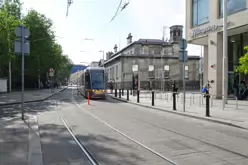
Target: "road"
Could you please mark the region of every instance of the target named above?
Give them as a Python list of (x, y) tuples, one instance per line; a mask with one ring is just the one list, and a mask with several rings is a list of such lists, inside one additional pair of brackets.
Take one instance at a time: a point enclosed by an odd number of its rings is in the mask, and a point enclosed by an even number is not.
[[(26, 109), (30, 113), (38, 116), (39, 129), (40, 133), (44, 164), (49, 165), (61, 164), (65, 165), (69, 164), (78, 165), (98, 164), (107, 165), (117, 165), (121, 164), (126, 165), (161, 165), (171, 165), (175, 164), (182, 165), (244, 165), (248, 164), (248, 131), (240, 129), (209, 122), (154, 110), (116, 101), (109, 98), (106, 100), (92, 100), (90, 107), (82, 96), (78, 94), (75, 87), (70, 87), (63, 92), (57, 94), (46, 101), (41, 103), (33, 103), (27, 104)], [(12, 109), (19, 109), (17, 105)]]

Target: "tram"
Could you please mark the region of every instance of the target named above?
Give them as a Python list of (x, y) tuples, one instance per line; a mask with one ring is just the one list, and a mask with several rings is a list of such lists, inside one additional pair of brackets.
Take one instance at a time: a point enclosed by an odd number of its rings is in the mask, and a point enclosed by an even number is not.
[(105, 81), (108, 80), (104, 77), (106, 77), (105, 72), (105, 68), (103, 67), (87, 67), (78, 77), (78, 83), (77, 87), (79, 91), (84, 97), (88, 98), (88, 93), (90, 97), (90, 99), (98, 98), (101, 99), (105, 99), (106, 95), (106, 90), (105, 92), (106, 86), (106, 85)]

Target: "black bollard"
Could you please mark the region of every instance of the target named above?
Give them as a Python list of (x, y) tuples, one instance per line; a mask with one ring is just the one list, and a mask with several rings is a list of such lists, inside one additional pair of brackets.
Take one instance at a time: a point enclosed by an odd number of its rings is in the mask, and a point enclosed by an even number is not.
[(209, 92), (207, 91), (205, 96), (206, 98), (206, 117), (210, 117), (210, 105), (209, 107), (210, 101), (209, 103), (210, 97)]
[(176, 110), (176, 94), (177, 93), (173, 92), (173, 110)]
[(122, 96), (124, 96), (124, 89), (122, 89)]
[(115, 89), (115, 97), (117, 97), (117, 89)]
[(121, 98), (121, 89), (119, 89), (119, 98)]
[(130, 91), (130, 95), (132, 95), (132, 88)]
[(173, 92), (173, 110), (176, 110), (176, 94), (177, 90), (176, 83), (175, 80), (172, 86), (173, 91), (172, 89)]
[(129, 90), (127, 88), (127, 100), (129, 100)]
[(152, 106), (154, 106), (154, 91), (152, 91)]
[(141, 102), (140, 101), (140, 97), (139, 99), (140, 95), (139, 97), (140, 92), (141, 91), (137, 90), (137, 103)]

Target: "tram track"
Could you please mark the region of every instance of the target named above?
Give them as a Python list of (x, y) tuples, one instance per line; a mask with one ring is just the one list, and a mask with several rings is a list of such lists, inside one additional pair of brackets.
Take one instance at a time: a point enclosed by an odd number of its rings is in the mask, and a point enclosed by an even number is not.
[[(176, 165), (178, 164), (166, 156), (143, 144), (136, 139), (119, 130), (117, 127), (115, 127), (109, 123), (108, 123), (94, 114), (83, 107), (76, 101), (79, 101), (75, 99), (73, 94), (73, 90), (72, 89), (71, 101), (76, 107), (93, 118), (97, 121), (104, 125), (115, 132), (124, 137), (133, 143), (140, 146), (141, 147), (148, 151), (155, 156), (156, 156), (162, 159), (167, 163), (171, 164), (172, 165)], [(197, 141), (208, 146), (214, 147), (215, 148), (232, 154), (243, 158), (248, 160), (248, 156), (244, 154), (237, 152), (231, 150), (205, 141), (204, 140), (195, 138), (188, 135), (183, 134), (171, 129), (162, 127), (162, 126), (146, 121), (136, 118), (133, 119), (138, 120), (143, 123), (146, 124), (150, 125), (159, 129), (170, 132), (179, 136)], [(90, 153), (90, 147), (89, 145), (89, 150), (84, 144), (84, 140), (80, 139), (77, 135), (75, 130), (75, 134), (72, 129), (68, 123), (65, 118), (66, 116), (63, 117), (62, 114), (59, 114), (64, 125), (77, 144), (78, 146), (84, 154), (88, 159), (90, 163), (96, 165), (101, 164), (94, 155), (95, 154), (94, 152)], [(196, 150), (195, 149), (196, 153), (198, 152), (197, 148)], [(108, 101), (107, 99), (106, 102)], [(61, 113), (63, 112), (58, 112)]]
[(102, 120), (93, 114), (87, 111), (78, 104), (74, 98), (72, 98), (75, 102), (77, 107), (82, 110), (89, 115), (99, 122), (106, 126), (112, 130), (116, 132), (120, 135), (126, 138), (131, 141), (137, 145), (138, 145), (151, 153), (156, 156), (162, 159), (168, 163), (170, 163), (172, 165), (178, 165), (178, 164), (167, 157), (152, 149), (138, 141), (122, 132), (116, 128), (112, 126), (106, 122)]

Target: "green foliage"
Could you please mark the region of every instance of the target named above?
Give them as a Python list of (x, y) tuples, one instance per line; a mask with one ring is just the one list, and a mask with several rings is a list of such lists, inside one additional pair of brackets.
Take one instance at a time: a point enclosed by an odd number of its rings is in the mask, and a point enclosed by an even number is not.
[(19, 25), (25, 25), (29, 30), (31, 34), (30, 37), (30, 55), (25, 57), (25, 75), (26, 83), (27, 87), (33, 87), (38, 80), (38, 76), (39, 74), (44, 84), (47, 79), (46, 75), (50, 68), (54, 68), (55, 72), (55, 76), (59, 82), (66, 80), (70, 76), (72, 67), (72, 63), (68, 56), (63, 54), (62, 47), (56, 41), (53, 29), (53, 24), (52, 20), (48, 18), (44, 15), (34, 10), (29, 10), (26, 16), (22, 16), (21, 12), (22, 6), (19, 0), (6, 0), (3, 5), (0, 0), (0, 64), (0, 77), (8, 77), (8, 62), (11, 61), (12, 65), (12, 85), (15, 89), (15, 84), (20, 84), (21, 57), (17, 55), (14, 55), (14, 40), (16, 39), (15, 32), (15, 27)]
[(248, 74), (248, 46), (247, 46), (243, 49), (247, 52), (244, 56), (240, 57), (239, 62), (240, 65), (238, 67), (236, 71), (237, 72), (241, 73)]

